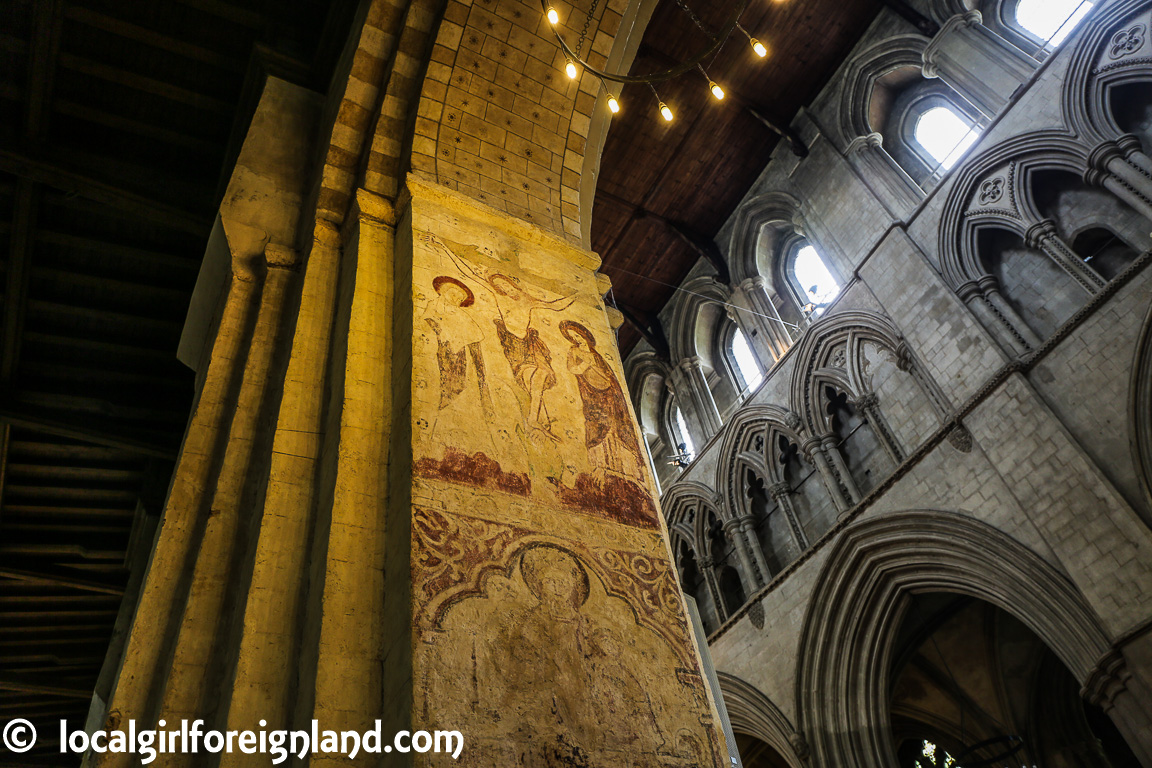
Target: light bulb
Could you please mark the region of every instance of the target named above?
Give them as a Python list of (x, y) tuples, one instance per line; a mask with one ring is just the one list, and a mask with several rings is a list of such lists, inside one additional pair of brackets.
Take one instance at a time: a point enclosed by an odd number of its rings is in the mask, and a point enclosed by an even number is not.
[(575, 79), (577, 76), (577, 69), (575, 64), (570, 60), (566, 64), (565, 69), (567, 76), (571, 79)]
[(665, 120), (669, 122), (673, 120), (674, 116), (672, 111), (667, 105), (660, 101), (659, 108), (660, 113)]
[(756, 55), (762, 58), (767, 56), (767, 49), (761, 42), (754, 38), (750, 38), (751, 45)]
[(723, 89), (718, 84), (713, 81), (709, 81), (709, 87), (712, 93), (717, 100), (721, 100), (725, 98), (725, 93)]
[(559, 22), (559, 15), (556, 9), (551, 6), (547, 8), (546, 15), (548, 20), (550, 24), (555, 25)]
[(620, 106), (616, 98), (611, 95), (609, 95), (607, 101), (607, 105), (610, 110), (614, 115), (620, 111)]

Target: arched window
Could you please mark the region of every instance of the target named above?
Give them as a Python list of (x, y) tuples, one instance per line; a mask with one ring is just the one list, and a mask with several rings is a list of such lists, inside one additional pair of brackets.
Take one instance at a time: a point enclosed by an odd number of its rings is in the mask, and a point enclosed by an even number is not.
[(812, 245), (803, 243), (793, 251), (787, 266), (787, 276), (804, 314), (810, 317), (818, 317), (839, 294), (841, 287), (824, 260)]
[(963, 117), (955, 110), (943, 103), (935, 103), (920, 113), (916, 120), (913, 132), (913, 137), (918, 145), (934, 160), (938, 171), (950, 169), (976, 141), (981, 133), (973, 122)]
[(674, 404), (673, 408), (672, 429), (673, 438), (676, 444), (673, 448), (672, 454), (680, 459), (676, 462), (681, 467), (685, 466), (695, 458), (695, 447), (682, 411), (679, 406)]
[(734, 363), (734, 368), (740, 380), (742, 390), (749, 390), (758, 386), (764, 377), (759, 364), (744, 334), (739, 328), (735, 328), (732, 334), (730, 348), (731, 358)]
[(1046, 49), (1050, 50), (1060, 45), (1084, 18), (1094, 6), (1089, 0), (1017, 0), (1014, 14), (1016, 22), (1023, 31), (1032, 37)]

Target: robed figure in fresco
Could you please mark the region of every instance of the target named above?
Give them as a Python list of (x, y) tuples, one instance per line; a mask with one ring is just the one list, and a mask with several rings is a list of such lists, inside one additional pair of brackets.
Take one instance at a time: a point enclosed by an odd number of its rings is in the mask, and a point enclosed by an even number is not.
[(462, 273), (473, 278), (477, 286), (490, 292), (499, 315), (493, 319), (500, 344), (518, 387), (528, 397), (524, 415), (532, 437), (541, 436), (554, 442), (560, 442), (560, 437), (554, 432), (544, 396), (545, 392), (555, 387), (557, 381), (550, 350), (533, 324), (534, 314), (543, 311), (561, 311), (568, 308), (574, 301), (574, 295), (550, 300), (532, 294), (522, 287), (517, 279), (500, 272), (489, 272), (479, 265), (469, 264), (438, 238), (429, 235), (429, 241), (449, 257)]
[(567, 356), (567, 369), (576, 377), (582, 402), (585, 425), (585, 445), (595, 466), (602, 471), (619, 475), (633, 480), (642, 481), (642, 456), (623, 391), (609, 364), (596, 349), (595, 339), (589, 330), (577, 322), (566, 320), (559, 325), (560, 333), (572, 344)]
[(433, 281), (433, 288), (438, 296), (423, 321), (433, 332), (437, 341), (437, 359), (440, 378), (440, 394), (437, 419), (432, 433), (450, 445), (457, 442), (449, 432), (457, 428), (468, 428), (469, 417), (481, 413), (490, 423), (494, 410), (487, 384), (482, 349), (483, 332), (479, 325), (466, 311), (476, 301), (473, 292), (458, 279), (448, 276), (437, 276)]

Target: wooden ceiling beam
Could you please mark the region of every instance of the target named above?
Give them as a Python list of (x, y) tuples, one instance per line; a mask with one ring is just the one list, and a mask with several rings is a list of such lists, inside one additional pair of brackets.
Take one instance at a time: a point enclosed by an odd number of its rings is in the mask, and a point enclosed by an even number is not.
[(62, 680), (58, 676), (38, 675), (30, 675), (7, 671), (0, 671), (0, 690), (12, 691), (26, 693), (34, 693), (88, 700), (92, 698), (93, 692), (91, 687), (85, 686), (80, 682), (73, 683)]
[(230, 115), (233, 107), (224, 101), (207, 95), (174, 85), (170, 83), (72, 54), (62, 53), (58, 56), (60, 67), (132, 89), (157, 96), (198, 109), (224, 116)]
[(114, 424), (102, 423), (96, 420), (70, 416), (66, 419), (45, 414), (35, 414), (26, 406), (13, 401), (12, 396), (2, 396), (0, 400), (0, 422), (10, 426), (32, 429), (95, 444), (119, 449), (140, 455), (175, 460), (177, 453), (176, 448), (158, 443), (153, 439), (122, 432)]
[(127, 191), (56, 165), (48, 161), (10, 150), (0, 149), (0, 172), (10, 173), (20, 178), (44, 184), (68, 193), (73, 193), (106, 205), (131, 212), (141, 217), (177, 230), (205, 237), (212, 226), (210, 218), (158, 202), (148, 197)]
[(82, 6), (73, 4), (68, 6), (65, 13), (67, 18), (85, 25), (176, 55), (215, 66), (226, 71), (242, 74), (246, 68), (246, 62), (240, 59), (116, 18), (104, 14)]
[(622, 314), (626, 322), (634, 328), (652, 347), (659, 358), (670, 363), (670, 348), (665, 334), (658, 318), (652, 317), (651, 324), (647, 324), (639, 319), (637, 311), (629, 306), (617, 303), (616, 307)]
[(27, 96), (25, 107), (25, 137), (36, 140), (45, 133), (49, 111), (55, 71), (59, 53), (61, 29), (63, 20), (63, 0), (35, 0), (32, 11), (33, 15)]
[(57, 99), (54, 103), (54, 110), (59, 113), (74, 118), (175, 146), (212, 155), (218, 154), (222, 147), (210, 141), (128, 118), (121, 115), (109, 113), (67, 100)]
[(152, 250), (111, 242), (90, 237), (46, 230), (42, 228), (35, 233), (37, 241), (50, 245), (97, 253), (117, 258), (132, 258), (144, 261), (153, 261), (167, 266), (185, 269), (193, 275), (197, 274), (200, 266), (200, 256), (186, 257), (170, 252)]
[(41, 563), (35, 563), (6, 557), (0, 564), (0, 577), (19, 581), (53, 585), (94, 593), (119, 596), (124, 594), (124, 586), (113, 581), (94, 577), (79, 570)]

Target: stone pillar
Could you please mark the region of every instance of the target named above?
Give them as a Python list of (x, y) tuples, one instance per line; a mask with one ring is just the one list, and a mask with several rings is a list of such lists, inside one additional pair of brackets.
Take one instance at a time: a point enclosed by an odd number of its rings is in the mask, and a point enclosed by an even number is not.
[(815, 437), (806, 440), (802, 448), (809, 461), (815, 465), (839, 512), (843, 513), (849, 510), (855, 502), (846, 492), (844, 487), (830, 463), (828, 457), (825, 453), (821, 438)]
[(738, 308), (729, 310), (729, 315), (743, 332), (760, 360), (762, 368), (767, 371), (775, 361), (780, 359), (792, 343), (792, 336), (779, 315), (778, 309), (772, 298), (768, 280), (762, 276), (757, 275), (744, 280), (733, 290), (730, 300)]
[(847, 497), (853, 506), (861, 500), (862, 495), (849, 470), (839, 446), (841, 440), (835, 435), (830, 433), (821, 437), (821, 447), (828, 459), (833, 474), (846, 492)]
[(677, 394), (687, 395), (687, 403), (680, 399), (680, 406), (686, 418), (699, 429), (697, 445), (698, 448), (721, 428), (722, 420), (708, 384), (701, 359), (695, 355), (682, 359), (675, 370), (679, 374), (676, 389)]
[(742, 578), (747, 596), (751, 596), (763, 583), (763, 577), (759, 569), (759, 563), (752, 560), (749, 544), (737, 519), (728, 519), (723, 524), (724, 531), (733, 544), (742, 569)]
[(722, 623), (728, 619), (728, 611), (723, 599), (722, 593), (715, 572), (715, 559), (706, 557), (698, 558), (697, 563), (711, 595), (718, 623)]
[(1083, 693), (1089, 702), (1101, 708), (1113, 721), (1136, 757), (1145, 768), (1152, 768), (1152, 701), (1142, 685), (1128, 670), (1123, 657), (1119, 652), (1113, 651), (1100, 665), (1086, 684)]
[(1106, 281), (1083, 261), (1058, 235), (1055, 224), (1052, 220), (1045, 220), (1029, 227), (1025, 236), (1025, 243), (1028, 247), (1039, 249), (1055, 262), (1066, 272), (1090, 295), (1097, 294)]
[(1118, 139), (1105, 142), (1096, 147), (1089, 157), (1084, 178), (1087, 183), (1103, 187), (1152, 222), (1152, 159), (1143, 153), (1138, 137), (1127, 135)]
[(961, 286), (957, 291), (958, 296), (972, 311), (986, 329), (1007, 349), (1018, 355), (1040, 346), (1041, 340), (1000, 295), (995, 278), (986, 276), (977, 281), (971, 281)]
[[(652, 479), (639, 447), (639, 431), (623, 388), (623, 370), (596, 282), (597, 257), (526, 223), (506, 217), (441, 186), (409, 178), (410, 204), (400, 204), (393, 282), (393, 415), (385, 546), (383, 667), (387, 695), (398, 697), (384, 728), (454, 729), (465, 733), (474, 765), (575, 763), (586, 752), (614, 765), (657, 764), (668, 751), (686, 764), (716, 766), (727, 763), (664, 538)], [(711, 577), (721, 612), (724, 604), (713, 573)], [(389, 262), (387, 252), (361, 255)], [(715, 569), (702, 558), (705, 575)]]
[(845, 153), (846, 157), (864, 183), (885, 208), (894, 220), (907, 220), (924, 198), (924, 192), (906, 172), (895, 161), (882, 146), (882, 137), (878, 132), (852, 139)]
[(771, 580), (772, 576), (761, 546), (755, 531), (755, 521), (754, 516), (749, 514), (738, 518), (740, 530), (748, 544), (748, 547), (759, 570), (762, 585), (766, 584)]
[(770, 486), (768, 490), (786, 518), (797, 549), (797, 554), (807, 549), (809, 545), (806, 535), (800, 523), (791, 499), (792, 490), (786, 482), (780, 482)]
[(950, 18), (926, 48), (923, 55), (923, 73), (926, 78), (938, 77), (954, 89), (989, 119), (994, 118), (1007, 104), (1014, 91), (1031, 76), (1038, 64), (1032, 58), (984, 26), (980, 12), (973, 10)]
[(904, 454), (898, 440), (892, 432), (879, 408), (879, 397), (874, 393), (866, 393), (858, 398), (855, 404), (861, 411), (876, 435), (882, 446), (896, 465), (904, 461)]

